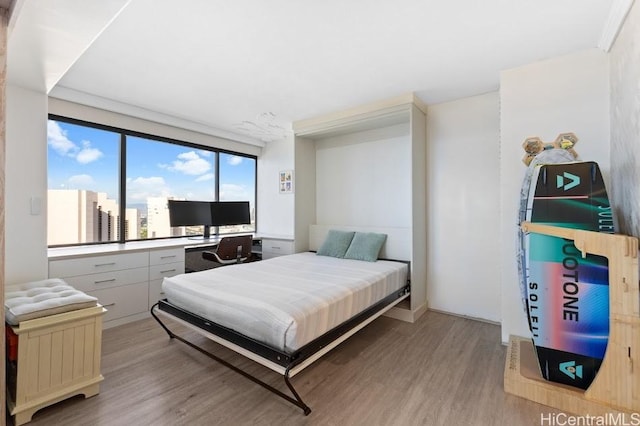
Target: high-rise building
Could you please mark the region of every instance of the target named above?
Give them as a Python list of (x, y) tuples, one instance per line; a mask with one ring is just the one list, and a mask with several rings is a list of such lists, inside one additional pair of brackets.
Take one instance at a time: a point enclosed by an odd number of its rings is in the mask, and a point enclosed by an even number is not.
[[(86, 190), (56, 189), (48, 189), (48, 216), (47, 237), (48, 245), (56, 245), (116, 241), (120, 238), (118, 226), (120, 212), (118, 203), (114, 200), (108, 198), (106, 193)], [(130, 240), (140, 238), (140, 215), (137, 209), (126, 209), (126, 226), (125, 233)]]
[(170, 220), (168, 206), (168, 199), (174, 199), (178, 200), (178, 198), (169, 197), (147, 197), (147, 234), (148, 238), (158, 238), (176, 236), (182, 236), (186, 235), (185, 227), (178, 227), (172, 228), (170, 225)]
[(125, 211), (125, 240), (136, 239), (142, 238), (141, 231), (142, 231), (141, 220), (141, 215), (139, 210), (135, 208), (126, 208)]

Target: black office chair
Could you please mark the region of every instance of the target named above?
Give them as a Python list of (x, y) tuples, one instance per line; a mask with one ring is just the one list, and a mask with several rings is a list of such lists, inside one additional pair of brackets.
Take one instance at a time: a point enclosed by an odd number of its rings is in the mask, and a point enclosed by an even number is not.
[(223, 237), (218, 244), (215, 251), (206, 251), (202, 252), (202, 258), (224, 265), (244, 262), (251, 257), (252, 251), (252, 245), (253, 239), (251, 235), (245, 235), (241, 236), (235, 236)]

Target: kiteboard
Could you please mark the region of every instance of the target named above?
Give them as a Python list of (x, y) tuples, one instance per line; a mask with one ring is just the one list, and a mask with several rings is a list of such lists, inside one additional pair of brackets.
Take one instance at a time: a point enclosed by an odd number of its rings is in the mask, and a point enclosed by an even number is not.
[[(521, 285), (530, 329), (542, 376), (548, 380), (587, 389), (595, 377), (604, 357), (609, 337), (609, 303), (608, 262), (606, 258), (594, 255), (583, 257), (572, 241), (535, 233), (521, 234)], [(614, 233), (614, 228), (610, 205), (601, 172), (596, 162), (567, 161), (568, 156), (560, 153), (564, 150), (553, 147), (535, 156), (529, 167), (522, 192), (527, 194), (525, 207), (521, 204), (520, 218), (531, 222), (601, 232)]]

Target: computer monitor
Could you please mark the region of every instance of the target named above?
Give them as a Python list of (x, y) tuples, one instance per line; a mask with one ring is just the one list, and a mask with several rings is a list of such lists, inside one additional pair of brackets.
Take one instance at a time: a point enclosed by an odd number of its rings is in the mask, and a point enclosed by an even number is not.
[(212, 224), (211, 207), (210, 209), (211, 202), (205, 201), (168, 200), (168, 205), (170, 225), (172, 227), (187, 226), (204, 226), (204, 234), (203, 238), (210, 238), (210, 227)]
[(219, 201), (211, 203), (211, 217), (213, 226), (221, 226), (247, 224), (251, 224), (249, 201)]

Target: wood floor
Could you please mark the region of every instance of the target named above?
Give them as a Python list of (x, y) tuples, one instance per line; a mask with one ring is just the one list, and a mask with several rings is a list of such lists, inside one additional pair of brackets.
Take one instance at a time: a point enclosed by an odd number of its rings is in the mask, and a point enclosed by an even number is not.
[[(157, 323), (151, 318), (104, 331), (102, 369), (105, 378), (99, 395), (88, 399), (76, 397), (41, 410), (34, 415), (31, 425), (377, 425), (541, 425), (540, 416), (558, 411), (503, 393), (505, 347), (500, 344), (500, 330), (498, 326), (429, 311), (415, 325), (384, 317), (377, 320), (291, 380), (313, 412), (305, 418), (301, 410), (180, 342), (169, 339)], [(187, 332), (192, 340), (204, 343), (209, 349), (228, 360), (245, 367), (264, 380), (286, 392), (282, 377), (191, 332)]]

